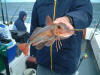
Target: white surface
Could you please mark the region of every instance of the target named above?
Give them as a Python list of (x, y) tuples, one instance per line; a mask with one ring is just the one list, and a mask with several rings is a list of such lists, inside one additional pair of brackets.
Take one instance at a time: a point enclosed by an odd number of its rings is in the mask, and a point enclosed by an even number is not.
[(86, 40), (90, 40), (93, 32), (94, 30), (94, 28), (87, 28), (86, 30), (86, 34), (85, 38)]
[[(32, 75), (36, 75), (36, 70), (31, 68), (27, 69), (24, 71), (24, 75), (29, 75), (32, 74)], [(32, 71), (34, 71), (32, 72)], [(34, 72), (34, 73), (33, 72)]]
[(0, 27), (0, 34), (4, 36), (4, 38), (8, 39), (12, 39), (11, 32), (10, 34), (9, 27), (7, 25), (1, 24), (5, 27), (4, 28)]
[(27, 32), (31, 33), (30, 32), (30, 25), (32, 24), (28, 23), (25, 23), (26, 29), (27, 27)]
[(14, 61), (12, 61), (9, 65), (10, 70), (11, 74), (12, 75), (23, 75), (23, 73), (26, 67), (25, 64), (25, 62), (28, 57), (29, 56), (24, 56), (23, 52), (22, 55), (18, 57), (15, 58)]
[(96, 40), (100, 50), (100, 34), (96, 34), (94, 37)]
[[(91, 27), (87, 28), (86, 29), (86, 34), (85, 39), (87, 40), (91, 40), (91, 38), (94, 32), (95, 28), (89, 28)], [(96, 34), (100, 34), (100, 32), (98, 28), (95, 33)]]
[[(26, 68), (25, 63), (25, 62), (28, 57), (29, 56), (25, 57), (27, 56), (24, 56), (24, 54), (21, 54), (21, 56), (17, 57), (9, 64), (10, 74), (11, 75), (23, 75)], [(6, 75), (6, 71), (5, 69), (2, 73), (5, 75)]]
[(100, 71), (100, 33), (96, 33), (91, 41), (91, 43), (95, 57)]
[[(26, 29), (27, 27), (27, 32), (30, 32), (30, 23), (25, 23)], [(14, 30), (14, 23), (10, 25), (9, 24), (9, 28), (10, 30)]]

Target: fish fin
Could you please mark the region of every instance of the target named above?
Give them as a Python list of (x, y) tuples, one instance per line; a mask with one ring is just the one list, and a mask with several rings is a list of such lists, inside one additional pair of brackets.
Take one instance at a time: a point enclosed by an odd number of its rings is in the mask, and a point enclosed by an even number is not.
[(36, 46), (41, 43), (39, 42), (35, 42), (37, 43), (33, 43), (32, 46)]
[(53, 25), (53, 22), (50, 16), (47, 16), (46, 19), (46, 25)]
[(41, 43), (36, 46), (37, 51), (38, 50), (42, 49), (45, 45), (46, 42), (42, 43)]
[(54, 40), (50, 40), (44, 45), (46, 46), (50, 46), (56, 41)]
[(42, 27), (37, 27), (33, 32), (30, 37), (30, 40), (33, 40), (34, 36), (37, 34), (40, 29), (42, 29)]
[(21, 43), (23, 44), (19, 44), (18, 47), (24, 54), (26, 57), (28, 55), (29, 47), (28, 43)]

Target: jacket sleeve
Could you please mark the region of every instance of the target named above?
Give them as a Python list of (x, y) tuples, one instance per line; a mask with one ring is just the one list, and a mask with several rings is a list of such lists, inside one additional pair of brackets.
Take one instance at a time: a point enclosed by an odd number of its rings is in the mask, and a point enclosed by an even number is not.
[[(31, 19), (31, 23), (30, 34), (31, 35), (33, 31), (34, 31), (37, 26), (38, 28), (37, 24), (38, 26), (38, 17), (37, 12), (36, 1), (33, 8)], [(36, 51), (38, 51), (34, 48), (36, 47), (31, 46), (30, 49), (30, 55), (32, 56), (36, 56)]]
[(19, 19), (17, 20), (16, 20), (14, 24), (16, 27), (18, 31), (25, 31), (26, 33), (27, 30), (23, 21), (20, 21)]
[(92, 20), (92, 16), (93, 12), (92, 4), (91, 4), (90, 0), (73, 0), (73, 3), (71, 4), (73, 4), (70, 11), (66, 13), (65, 12), (66, 16), (70, 16), (72, 18), (74, 26), (76, 29), (83, 29), (89, 26)]

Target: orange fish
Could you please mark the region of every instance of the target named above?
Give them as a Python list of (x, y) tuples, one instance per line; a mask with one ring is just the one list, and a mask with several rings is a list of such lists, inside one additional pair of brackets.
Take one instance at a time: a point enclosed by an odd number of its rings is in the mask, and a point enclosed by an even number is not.
[[(58, 43), (55, 44), (58, 45), (60, 49), (61, 42), (60, 39), (63, 39), (67, 37), (62, 34), (64, 33), (68, 30), (65, 24), (59, 23), (61, 24), (53, 24), (52, 20), (48, 15), (46, 20), (47, 22), (47, 23), (45, 27), (41, 28), (43, 27), (37, 27), (32, 34), (30, 38), (28, 43), (23, 43), (18, 45), (19, 49), (25, 54), (26, 57), (28, 54), (29, 48), (31, 44), (36, 47), (36, 49), (40, 50), (41, 49), (45, 46), (49, 46), (55, 42), (55, 40), (58, 40)], [(55, 47), (58, 48), (57, 46)]]

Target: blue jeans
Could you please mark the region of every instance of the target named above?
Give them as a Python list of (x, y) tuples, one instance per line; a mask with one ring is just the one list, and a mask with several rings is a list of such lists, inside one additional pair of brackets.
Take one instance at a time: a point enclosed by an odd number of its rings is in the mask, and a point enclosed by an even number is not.
[[(67, 74), (61, 74), (54, 72), (53, 72), (50, 70), (40, 65), (38, 65), (37, 70), (37, 71), (36, 75), (69, 75)], [(73, 75), (75, 74), (70, 74)]]

